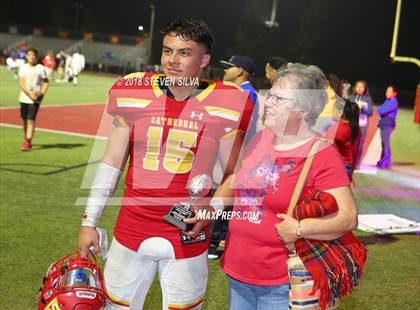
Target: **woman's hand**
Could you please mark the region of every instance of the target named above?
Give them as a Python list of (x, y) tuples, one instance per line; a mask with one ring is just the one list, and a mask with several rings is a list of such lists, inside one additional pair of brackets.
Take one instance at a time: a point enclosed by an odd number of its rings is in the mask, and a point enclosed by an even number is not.
[(277, 218), (283, 220), (275, 225), (275, 227), (280, 239), (287, 245), (287, 244), (294, 243), (298, 238), (296, 234), (297, 227), (298, 225), (298, 221), (292, 217), (287, 215), (288, 214), (276, 214)]
[(357, 228), (358, 224), (358, 217), (357, 210), (353, 196), (353, 195), (349, 186), (345, 186), (323, 191), (334, 196), (338, 206), (338, 211), (322, 217), (314, 218), (306, 218), (300, 221), (301, 228), (301, 232), (304, 238), (308, 239), (325, 240), (333, 240), (339, 238), (344, 234)]

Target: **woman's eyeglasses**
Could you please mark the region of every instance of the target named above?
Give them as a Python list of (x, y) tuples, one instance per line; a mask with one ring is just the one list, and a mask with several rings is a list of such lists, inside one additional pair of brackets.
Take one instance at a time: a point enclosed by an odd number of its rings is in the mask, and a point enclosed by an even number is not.
[(294, 101), (294, 99), (293, 98), (289, 98), (278, 96), (274, 94), (273, 94), (269, 91), (268, 91), (265, 97), (265, 102), (269, 102), (274, 106), (278, 106), (286, 104), (286, 103)]

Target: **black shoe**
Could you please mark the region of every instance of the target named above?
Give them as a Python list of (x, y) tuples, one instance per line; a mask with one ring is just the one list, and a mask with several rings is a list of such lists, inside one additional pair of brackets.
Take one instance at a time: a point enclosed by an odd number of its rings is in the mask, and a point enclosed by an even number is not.
[(218, 252), (217, 250), (217, 246), (210, 244), (209, 248), (208, 249), (208, 259), (211, 260), (215, 260), (219, 258)]

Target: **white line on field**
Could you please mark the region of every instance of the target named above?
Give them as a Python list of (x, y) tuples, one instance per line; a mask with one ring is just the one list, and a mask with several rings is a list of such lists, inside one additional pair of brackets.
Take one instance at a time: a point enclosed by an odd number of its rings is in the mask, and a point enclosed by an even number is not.
[[(39, 131), (51, 133), (62, 134), (66, 135), (82, 137), (89, 138), (100, 139), (105, 140), (108, 138), (104, 136), (93, 135), (78, 133), (65, 131), (49, 129), (45, 128), (36, 128), (36, 131)], [(2, 123), (0, 123), (0, 126), (4, 127), (13, 128), (17, 128), (22, 129), (22, 127), (18, 125)]]
[[(50, 107), (58, 107), (75, 106), (94, 105), (105, 105), (105, 103), (103, 102), (94, 102), (92, 103), (79, 103), (61, 104), (42, 105), (41, 104), (41, 108), (44, 109)], [(19, 109), (20, 109), (20, 106), (12, 106), (8, 107), (0, 107), (0, 110)]]

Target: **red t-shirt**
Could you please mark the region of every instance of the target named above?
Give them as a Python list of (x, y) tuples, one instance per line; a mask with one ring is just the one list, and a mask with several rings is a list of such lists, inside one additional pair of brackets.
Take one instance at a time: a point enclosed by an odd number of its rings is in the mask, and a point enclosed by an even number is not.
[(351, 164), (354, 168), (356, 160), (361, 136), (360, 130), (356, 139), (352, 144), (351, 139), (351, 128), (349, 122), (340, 121), (331, 126), (324, 136), (334, 140), (335, 145), (337, 146), (338, 150), (342, 157), (344, 163)]
[(56, 63), (54, 57), (52, 57), (48, 55), (46, 55), (42, 60), (43, 65), (48, 68), (52, 70), (54, 70), (54, 69), (56, 65)]
[[(235, 179), (235, 200), (233, 211), (253, 211), (258, 213), (258, 217), (250, 221), (234, 218), (230, 220), (229, 231), (226, 241), (224, 254), (221, 261), (222, 268), (231, 277), (245, 283), (256, 285), (276, 285), (287, 283), (287, 249), (279, 239), (274, 225), (280, 221), (276, 217), (276, 213), (286, 213), (293, 191), (310, 148), (319, 137), (315, 137), (303, 145), (287, 151), (276, 151), (273, 147), (274, 134), (268, 129), (264, 129), (253, 140), (242, 163), (242, 167)], [(324, 190), (345, 186), (350, 184), (345, 168), (336, 147), (326, 142), (320, 148), (315, 157), (304, 188), (312, 188)]]
[(247, 128), (253, 106), (246, 93), (221, 81), (204, 81), (201, 91), (184, 101), (176, 101), (173, 97), (167, 96), (164, 90), (155, 83), (157, 79), (161, 80), (165, 76), (148, 73), (135, 73), (117, 81), (109, 92), (108, 111), (111, 115), (117, 115), (124, 118), (131, 128), (130, 137), (130, 154), (129, 165), (125, 181), (126, 186), (122, 203), (114, 232), (115, 238), (126, 247), (136, 251), (143, 240), (152, 237), (162, 237), (168, 239), (173, 245), (176, 258), (192, 257), (202, 253), (208, 248), (208, 229), (206, 229), (207, 241), (185, 245), (181, 243), (180, 229), (162, 219), (170, 211), (172, 204), (187, 201), (189, 180), (200, 173), (211, 175), (220, 143), (223, 139)]

